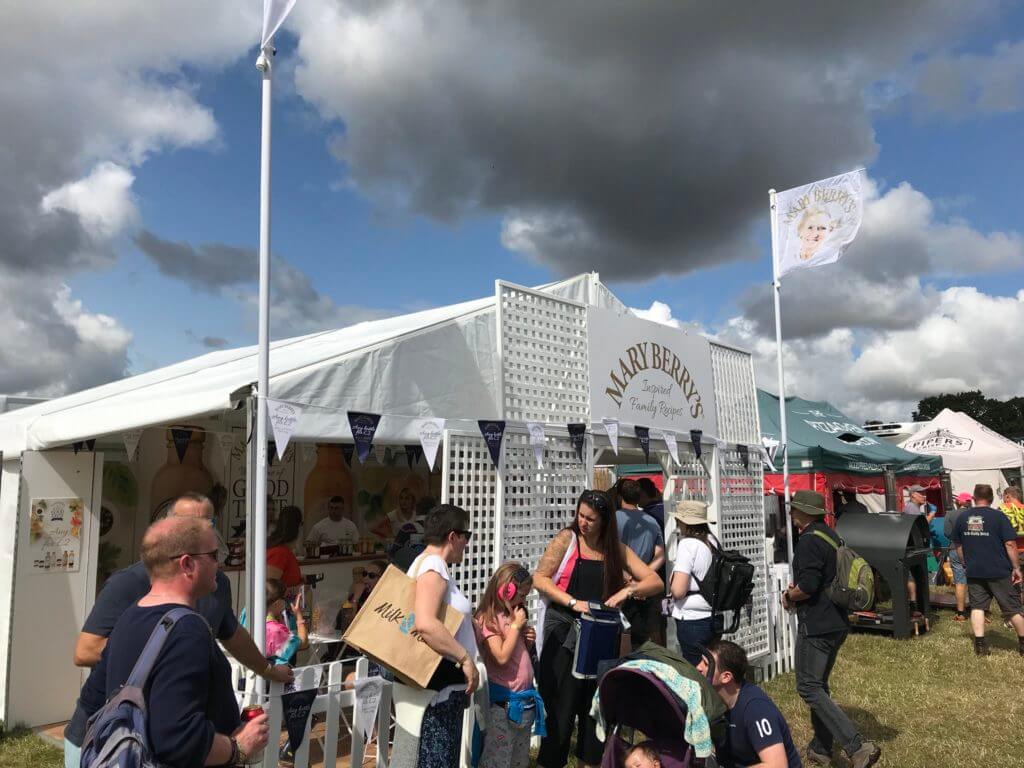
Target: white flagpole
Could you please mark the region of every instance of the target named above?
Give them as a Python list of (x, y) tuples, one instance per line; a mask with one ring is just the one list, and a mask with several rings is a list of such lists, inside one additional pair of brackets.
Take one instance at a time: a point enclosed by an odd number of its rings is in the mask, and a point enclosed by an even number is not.
[(788, 457), (788, 441), (785, 399), (785, 385), (782, 342), (780, 295), (781, 291), (781, 279), (778, 274), (778, 239), (776, 215), (776, 191), (772, 188), (769, 192), (773, 277), (773, 286), (777, 351), (778, 394), (779, 398), (780, 424), (786, 525), (787, 559), (792, 573), (793, 551), (791, 510), (789, 506), (790, 496)]
[[(265, 632), (266, 602), (264, 585), (266, 580), (267, 478), (267, 446), (269, 378), (269, 302), (270, 280), (270, 174), (271, 152), (272, 40), (268, 42), (257, 57), (256, 66), (262, 74), (259, 262), (258, 354), (255, 485), (252, 524), (247, 527), (248, 535), (253, 537), (252, 556), (253, 589), (252, 594), (250, 631), (254, 642), (261, 652), (265, 652)], [(262, 688), (262, 681), (259, 677), (256, 684)]]

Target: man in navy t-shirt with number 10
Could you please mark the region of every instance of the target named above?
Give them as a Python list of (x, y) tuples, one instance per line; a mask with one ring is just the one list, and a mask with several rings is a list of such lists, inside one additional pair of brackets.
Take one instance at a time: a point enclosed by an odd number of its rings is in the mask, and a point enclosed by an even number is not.
[[(718, 761), (723, 768), (743, 768), (747, 766), (763, 766), (767, 768), (802, 768), (802, 763), (787, 724), (778, 708), (765, 692), (757, 686), (744, 681), (748, 666), (746, 654), (740, 645), (724, 640), (714, 640), (707, 647), (715, 662), (715, 668), (711, 683), (728, 707), (728, 731), (725, 740), (716, 746)], [(702, 660), (698, 668), (701, 674), (708, 675), (707, 661)]]

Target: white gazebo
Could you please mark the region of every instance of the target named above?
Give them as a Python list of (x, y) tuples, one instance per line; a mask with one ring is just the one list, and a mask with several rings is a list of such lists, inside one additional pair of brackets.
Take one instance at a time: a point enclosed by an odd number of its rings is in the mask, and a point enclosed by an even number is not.
[[(469, 510), (475, 535), (456, 577), (472, 600), (481, 594), (495, 566), (510, 558), (534, 565), (551, 537), (570, 520), (579, 494), (592, 483), (594, 459), (611, 448), (609, 433), (618, 424), (618, 452), (640, 455), (639, 426), (650, 429), (649, 451), (666, 469), (666, 497), (705, 499), (723, 545), (748, 555), (759, 569), (752, 607), (735, 637), (758, 664), (771, 656), (758, 411), (750, 354), (694, 333), (638, 319), (591, 273), (532, 289), (496, 281), (494, 295), (473, 301), (276, 342), (270, 352), (270, 397), (293, 405), (297, 418), (291, 444), (316, 453), (312, 444), (352, 444), (347, 411), (380, 414), (374, 444), (393, 447), (417, 445), (425, 418), (445, 419), (437, 471), (431, 476), (439, 498)], [(123, 523), (106, 499), (105, 462), (128, 467), (125, 446), (131, 433), (149, 455), (185, 463), (188, 450), (199, 450), (211, 467), (230, 453), (230, 469), (210, 471), (230, 496), (226, 509), (237, 517), (219, 520), (223, 536), (243, 536), (252, 501), (247, 478), (251, 474), (257, 349), (248, 348), (220, 351), (0, 416), (0, 524), (9, 534), (0, 543), (0, 720), (35, 725), (59, 722), (71, 714), (83, 672), (72, 665), (73, 642), (95, 598), (100, 536), (116, 535)], [(34, 499), (73, 503), (80, 510), (64, 534), (73, 544), (44, 558)], [(147, 480), (138, 482), (136, 525), (124, 538), (129, 549), (162, 501)], [(494, 465), (478, 420), (506, 422), (499, 461)], [(173, 428), (209, 438), (177, 455), (164, 434)], [(306, 505), (302, 474), (296, 469), (279, 487), (288, 489), (287, 503)], [(234, 585), (243, 602), (250, 591), (251, 571), (236, 572)], [(566, 426), (585, 424), (582, 460)], [(543, 426), (539, 466), (536, 423)], [(128, 469), (137, 473), (146, 462), (140, 458)], [(669, 440), (679, 459), (670, 459)]]

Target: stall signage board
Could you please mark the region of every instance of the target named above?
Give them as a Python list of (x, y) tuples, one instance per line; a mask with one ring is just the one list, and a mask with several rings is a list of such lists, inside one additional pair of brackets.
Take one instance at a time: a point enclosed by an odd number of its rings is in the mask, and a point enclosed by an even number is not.
[(78, 572), (81, 560), (81, 534), (84, 511), (82, 498), (40, 498), (30, 500), (30, 555), (33, 572)]
[(712, 372), (710, 342), (702, 336), (606, 309), (588, 307), (588, 322), (591, 418), (597, 424), (604, 418), (616, 419), (623, 424), (639, 425), (686, 434), (694, 428), (710, 435), (717, 434), (717, 414)]

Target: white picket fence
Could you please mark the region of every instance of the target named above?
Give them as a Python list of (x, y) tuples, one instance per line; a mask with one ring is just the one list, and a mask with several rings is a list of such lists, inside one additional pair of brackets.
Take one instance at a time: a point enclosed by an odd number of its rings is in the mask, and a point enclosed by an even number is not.
[[(311, 742), (317, 742), (321, 752), (323, 765), (332, 767), (345, 757), (352, 768), (363, 767), (368, 744), (363, 736), (362, 713), (356, 705), (356, 695), (353, 682), (346, 683), (345, 677), (354, 671), (356, 680), (368, 677), (368, 661), (361, 657), (341, 660), (335, 662), (294, 668), (295, 685), (290, 689), (294, 691), (314, 690), (318, 691), (306, 723), (304, 738), (294, 757), (294, 768), (310, 768)], [(236, 695), (241, 706), (258, 700), (268, 714), (269, 740), (261, 764), (262, 768), (278, 768), (280, 757), (279, 745), (287, 732), (281, 696), (285, 693), (283, 684), (271, 683), (267, 694), (261, 700), (254, 692), (254, 676), (231, 659)], [(373, 764), (377, 768), (387, 768), (392, 734), (392, 691), (390, 682), (384, 682), (376, 718), (376, 731), (371, 740), (375, 745), (376, 754)], [(323, 733), (314, 735), (311, 727), (315, 719), (324, 723)], [(347, 755), (339, 755), (339, 746), (345, 740), (351, 745)]]
[(794, 624), (791, 615), (781, 608), (781, 595), (788, 586), (790, 580), (788, 563), (769, 565), (767, 597), (769, 612), (771, 654), (767, 673), (769, 677), (788, 672), (794, 668), (795, 650)]

